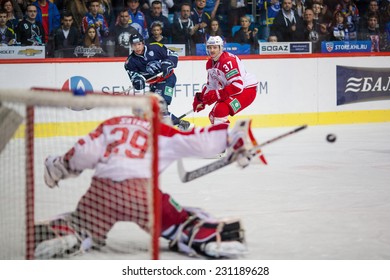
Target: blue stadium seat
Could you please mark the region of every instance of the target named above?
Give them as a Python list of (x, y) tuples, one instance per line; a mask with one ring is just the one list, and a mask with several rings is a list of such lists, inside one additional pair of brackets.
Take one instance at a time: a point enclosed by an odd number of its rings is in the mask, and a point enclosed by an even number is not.
[(235, 25), (234, 27), (233, 25), (231, 32), (232, 32), (232, 36), (234, 36), (234, 35), (241, 27), (241, 25)]

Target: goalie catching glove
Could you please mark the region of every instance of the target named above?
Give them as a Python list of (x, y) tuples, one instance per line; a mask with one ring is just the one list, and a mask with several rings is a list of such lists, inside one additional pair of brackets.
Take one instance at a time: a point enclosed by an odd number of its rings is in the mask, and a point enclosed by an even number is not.
[(44, 178), (46, 185), (52, 188), (56, 186), (58, 186), (58, 182), (63, 179), (64, 179), (77, 176), (82, 172), (76, 172), (69, 169), (66, 162), (64, 161), (63, 157), (59, 156), (49, 156), (45, 161)]
[(250, 149), (257, 145), (257, 142), (252, 133), (251, 128), (251, 119), (241, 120), (237, 121), (233, 129), (229, 134), (228, 141), (228, 147), (226, 153), (226, 160), (231, 162), (233, 161), (237, 161), (238, 165), (243, 168), (247, 167), (250, 163), (253, 156), (250, 152)]

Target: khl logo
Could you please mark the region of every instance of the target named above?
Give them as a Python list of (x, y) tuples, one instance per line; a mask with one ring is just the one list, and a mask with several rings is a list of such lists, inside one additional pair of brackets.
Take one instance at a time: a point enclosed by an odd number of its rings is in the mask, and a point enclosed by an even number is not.
[(92, 92), (94, 91), (92, 85), (89, 80), (81, 76), (73, 76), (66, 80), (62, 87), (62, 90), (73, 91), (79, 90), (85, 92)]

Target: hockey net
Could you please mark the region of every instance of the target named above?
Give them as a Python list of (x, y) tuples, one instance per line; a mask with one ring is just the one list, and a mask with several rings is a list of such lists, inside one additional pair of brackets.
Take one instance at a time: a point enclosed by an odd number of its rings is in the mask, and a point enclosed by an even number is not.
[[(147, 140), (147, 146), (152, 156), (150, 168), (151, 177), (147, 182), (146, 199), (147, 209), (132, 209), (136, 218), (145, 221), (145, 226), (150, 230), (150, 234), (143, 233), (144, 238), (139, 239), (135, 245), (131, 242), (134, 232), (125, 226), (114, 226), (108, 235), (106, 241), (117, 238), (115, 250), (124, 258), (138, 249), (145, 253), (136, 258), (158, 259), (159, 255), (160, 215), (160, 196), (158, 186), (158, 149), (157, 140), (159, 120), (159, 109), (158, 102), (153, 96), (112, 96), (100, 94), (88, 94), (84, 96), (75, 96), (69, 92), (49, 90), (8, 90), (0, 89), (1, 107), (16, 113), (24, 118), (15, 133), (13, 134), (12, 121), (8, 119), (2, 119), (1, 129), (13, 135), (8, 142), (1, 138), (4, 145), (0, 151), (0, 236), (0, 259), (35, 259), (34, 252), (39, 241), (55, 237), (61, 239), (61, 237), (47, 230), (44, 226), (56, 216), (74, 211), (80, 199), (90, 187), (93, 170), (84, 170), (79, 177), (59, 181), (59, 188), (48, 189), (44, 181), (44, 161), (50, 155), (63, 155), (80, 139), (96, 128), (102, 121), (114, 117), (128, 115), (135, 109), (141, 109), (152, 125)], [(109, 213), (104, 213), (105, 206), (94, 225), (98, 228), (104, 227), (104, 223), (112, 223), (119, 217), (111, 217)], [(86, 257), (92, 259), (112, 259), (111, 254), (106, 255), (104, 246), (99, 252)], [(121, 197), (117, 197), (117, 201), (109, 201), (105, 192), (95, 195), (110, 207), (114, 203), (120, 203)], [(81, 254), (80, 250), (70, 254), (59, 255), (60, 258), (77, 258), (81, 255), (87, 256), (90, 252)], [(131, 193), (132, 200), (142, 199), (145, 206), (145, 197)], [(133, 190), (137, 190), (137, 186), (129, 186)]]

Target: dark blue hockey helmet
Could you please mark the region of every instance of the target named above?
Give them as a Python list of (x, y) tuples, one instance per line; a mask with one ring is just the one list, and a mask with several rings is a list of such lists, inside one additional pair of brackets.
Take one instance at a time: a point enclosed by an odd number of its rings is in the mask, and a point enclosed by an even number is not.
[(133, 33), (130, 37), (130, 44), (140, 43), (144, 43), (144, 39), (142, 35), (138, 33), (134, 34)]

